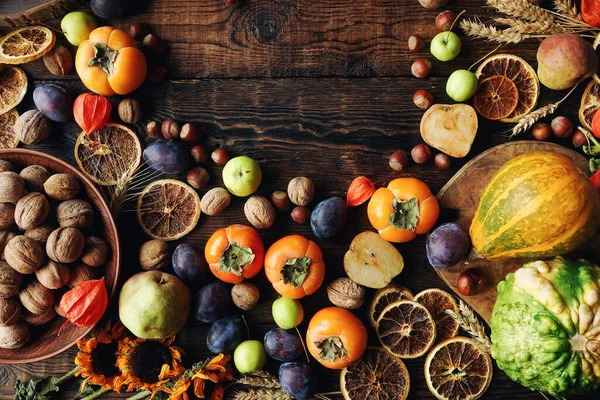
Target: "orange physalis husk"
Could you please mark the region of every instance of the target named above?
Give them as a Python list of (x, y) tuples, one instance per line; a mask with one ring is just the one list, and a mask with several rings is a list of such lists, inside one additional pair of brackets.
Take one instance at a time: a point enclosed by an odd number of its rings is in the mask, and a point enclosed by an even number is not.
[(75, 99), (73, 111), (75, 120), (78, 124), (88, 136), (92, 133), (98, 130), (107, 124), (111, 116), (112, 106), (109, 100), (105, 97), (88, 93), (83, 93)]
[(79, 326), (93, 326), (101, 319), (108, 305), (108, 296), (104, 280), (104, 276), (100, 279), (86, 281), (67, 292), (62, 297), (60, 303), (60, 309), (68, 320), (63, 327), (69, 322)]
[(369, 200), (375, 191), (375, 184), (369, 179), (363, 176), (359, 176), (353, 180), (348, 190), (347, 195), (347, 206), (357, 206), (362, 204)]

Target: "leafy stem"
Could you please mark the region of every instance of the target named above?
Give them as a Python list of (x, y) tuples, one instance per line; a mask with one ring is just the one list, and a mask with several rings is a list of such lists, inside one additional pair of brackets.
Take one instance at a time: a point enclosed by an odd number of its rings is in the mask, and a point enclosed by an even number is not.
[(60, 377), (48, 377), (38, 380), (32, 380), (25, 382), (17, 380), (14, 387), (15, 391), (14, 400), (47, 400), (51, 398), (51, 394), (55, 392), (59, 392), (61, 384), (73, 378), (76, 372), (80, 370), (79, 365), (66, 374)]

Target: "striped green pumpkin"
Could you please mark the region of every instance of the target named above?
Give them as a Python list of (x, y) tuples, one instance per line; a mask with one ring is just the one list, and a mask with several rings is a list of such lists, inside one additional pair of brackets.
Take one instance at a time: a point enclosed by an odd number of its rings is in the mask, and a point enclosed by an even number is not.
[(517, 156), (501, 167), (491, 180), (481, 196), (480, 203), (470, 227), (470, 235), (474, 247), (481, 255), (490, 260), (517, 258), (542, 258), (565, 254), (582, 246), (594, 235), (600, 225), (600, 197), (587, 177), (565, 156), (551, 152), (531, 152)]

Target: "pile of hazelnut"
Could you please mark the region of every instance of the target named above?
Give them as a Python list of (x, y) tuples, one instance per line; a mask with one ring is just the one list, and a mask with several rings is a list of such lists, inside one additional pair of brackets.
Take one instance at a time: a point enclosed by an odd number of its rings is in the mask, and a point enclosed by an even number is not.
[(22, 347), (30, 338), (30, 326), (41, 326), (62, 314), (59, 305), (61, 296), (67, 288), (74, 288), (85, 281), (100, 278), (102, 267), (109, 258), (109, 248), (102, 239), (90, 234), (94, 225), (95, 213), (91, 204), (85, 200), (77, 198), (81, 188), (79, 180), (73, 175), (61, 173), (53, 174), (41, 165), (29, 165), (17, 173), (11, 163), (0, 159), (0, 348), (12, 349)]

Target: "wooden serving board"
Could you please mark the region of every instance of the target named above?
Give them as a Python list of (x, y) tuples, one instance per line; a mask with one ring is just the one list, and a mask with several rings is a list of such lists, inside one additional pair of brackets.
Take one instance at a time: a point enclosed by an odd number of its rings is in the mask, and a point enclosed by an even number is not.
[[(460, 216), (456, 222), (464, 229), (468, 231), (478, 206), (481, 194), (492, 177), (501, 166), (514, 157), (524, 153), (535, 151), (551, 151), (565, 155), (575, 163), (585, 174), (589, 175), (588, 161), (583, 155), (562, 146), (552, 143), (532, 141), (517, 141), (503, 144), (490, 149), (475, 157), (456, 173), (440, 191), (437, 196), (440, 206), (444, 209), (459, 210)], [(509, 273), (519, 268), (524, 260), (491, 261), (483, 259), (475, 259), (468, 264), (462, 263), (446, 269), (435, 269), (438, 274), (454, 292), (467, 303), (489, 324), (492, 312), (497, 296), (497, 286), (505, 277)], [(485, 276), (486, 287), (480, 294), (473, 296), (463, 296), (458, 293), (456, 286), (458, 276), (465, 270), (474, 267), (479, 267)]]
[(0, 26), (13, 27), (19, 27), (47, 21), (62, 16), (84, 4), (86, 0), (2, 0), (0, 3)]

